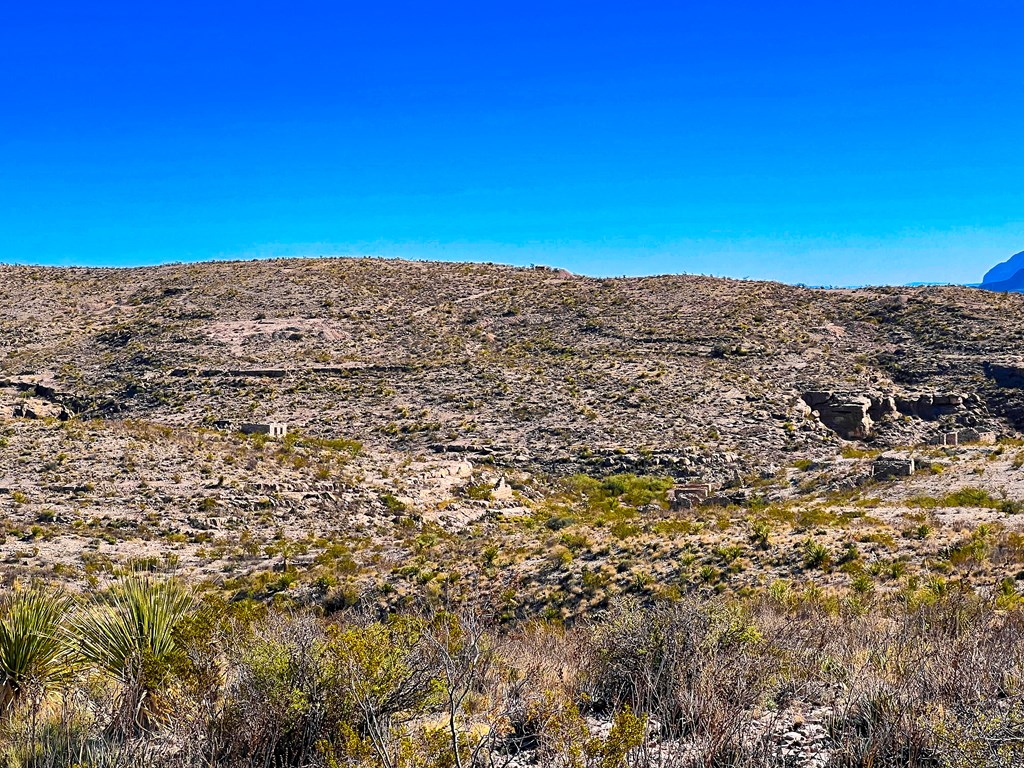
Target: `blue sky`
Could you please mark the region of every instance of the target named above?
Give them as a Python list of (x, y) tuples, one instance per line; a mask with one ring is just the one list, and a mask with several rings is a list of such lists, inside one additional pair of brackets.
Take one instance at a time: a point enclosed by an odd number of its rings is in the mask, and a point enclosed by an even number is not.
[(1024, 248), (1024, 60), (1018, 43), (1024, 12), (1020, 3), (741, 3), (379, 2), (109, 3), (9, 3), (0, 13), (0, 262), (119, 265), (271, 255), (364, 254), (560, 265), (581, 273), (604, 275), (691, 272), (824, 284), (977, 281), (987, 268)]

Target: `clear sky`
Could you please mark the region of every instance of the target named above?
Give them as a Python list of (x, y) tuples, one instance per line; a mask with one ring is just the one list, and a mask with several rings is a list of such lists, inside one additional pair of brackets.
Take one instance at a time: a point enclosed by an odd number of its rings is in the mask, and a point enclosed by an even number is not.
[(692, 272), (824, 284), (977, 281), (987, 268), (1024, 248), (1024, 4), (1017, 2), (557, 2), (478, 0), (474, 2), (258, 2), (56, 2), (4, 3), (0, 18), (0, 262), (120, 265), (270, 255), (362, 254), (549, 264), (598, 275)]

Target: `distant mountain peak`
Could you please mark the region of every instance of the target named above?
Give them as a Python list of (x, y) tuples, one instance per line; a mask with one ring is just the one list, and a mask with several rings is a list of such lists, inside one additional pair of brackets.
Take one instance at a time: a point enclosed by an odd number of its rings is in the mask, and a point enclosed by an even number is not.
[[(1019, 273), (1024, 267), (1024, 250), (990, 269), (984, 276), (982, 283), (982, 287), (989, 288), (991, 284), (1001, 283), (1013, 280), (1018, 277)], [(997, 288), (991, 288), (994, 290), (1019, 290), (1019, 288), (1015, 289)]]
[(998, 281), (990, 282), (986, 281), (981, 286), (982, 289), (999, 292), (1007, 292), (1024, 293), (1024, 266), (1007, 279)]

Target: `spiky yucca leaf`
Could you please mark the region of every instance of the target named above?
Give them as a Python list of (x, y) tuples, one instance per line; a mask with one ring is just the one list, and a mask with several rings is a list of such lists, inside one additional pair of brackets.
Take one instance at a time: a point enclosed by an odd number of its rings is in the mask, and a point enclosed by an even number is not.
[(70, 622), (77, 649), (83, 658), (127, 685), (140, 685), (149, 691), (163, 683), (163, 678), (182, 653), (174, 638), (174, 627), (194, 610), (195, 600), (191, 592), (173, 580), (159, 580), (143, 574), (132, 574), (125, 577), (113, 588), (108, 602), (79, 614)]
[(26, 589), (15, 591), (6, 597), (0, 606), (0, 709), (7, 710), (22, 696), (29, 686), (37, 686), (42, 690), (60, 681), (71, 669), (67, 644), (64, 637), (63, 625), (74, 603), (69, 596), (36, 585)]

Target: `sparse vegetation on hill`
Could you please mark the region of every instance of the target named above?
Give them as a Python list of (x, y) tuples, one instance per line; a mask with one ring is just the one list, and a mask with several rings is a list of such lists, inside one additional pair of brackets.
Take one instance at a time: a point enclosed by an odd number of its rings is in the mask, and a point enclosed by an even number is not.
[[(130, 271), (0, 267), (0, 559), (5, 587), (0, 625), (4, 749), (10, 765), (425, 766), (1011, 766), (1021, 750), (1020, 594), (1024, 591), (1024, 364), (1016, 358), (1024, 331), (1024, 298), (959, 288), (823, 290), (688, 276), (598, 281), (549, 270), (362, 259), (176, 265)], [(283, 438), (250, 430), (249, 426), (287, 422)]]

